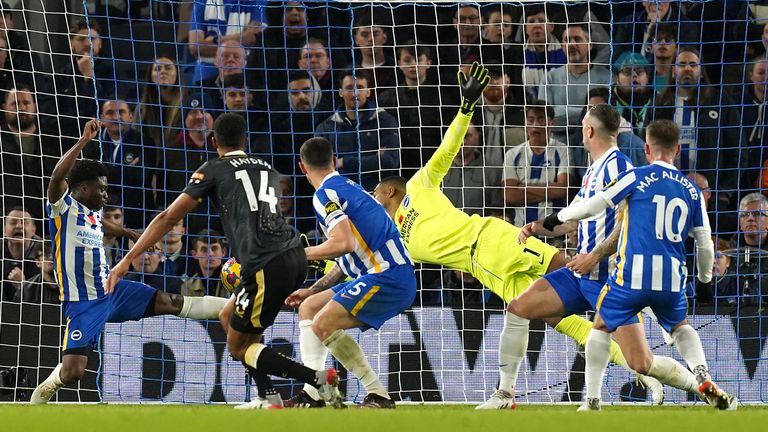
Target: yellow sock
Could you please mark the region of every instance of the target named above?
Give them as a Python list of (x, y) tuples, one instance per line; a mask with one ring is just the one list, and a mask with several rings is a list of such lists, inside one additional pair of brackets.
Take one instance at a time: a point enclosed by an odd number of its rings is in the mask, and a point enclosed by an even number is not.
[(257, 360), (261, 352), (266, 346), (258, 342), (250, 345), (247, 349), (244, 356), (244, 362), (251, 367), (256, 368)]
[[(591, 322), (582, 317), (574, 315), (571, 315), (561, 320), (555, 327), (555, 331), (570, 337), (576, 341), (580, 346), (584, 347), (590, 331), (593, 326)], [(626, 367), (627, 363), (617, 343), (612, 340), (610, 350), (610, 361), (620, 366)]]

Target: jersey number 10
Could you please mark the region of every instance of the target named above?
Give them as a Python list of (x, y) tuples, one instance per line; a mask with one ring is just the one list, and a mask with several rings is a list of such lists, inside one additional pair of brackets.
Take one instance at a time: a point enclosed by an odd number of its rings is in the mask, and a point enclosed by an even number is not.
[[(667, 204), (665, 195), (654, 195), (652, 200), (656, 205), (655, 229), (656, 235), (656, 239), (661, 240), (667, 239), (672, 242), (677, 243), (682, 242), (681, 234), (686, 222), (689, 210), (686, 202), (679, 198), (673, 198)], [(679, 216), (675, 219), (675, 214), (679, 208)]]
[(259, 201), (269, 204), (270, 211), (274, 214), (277, 212), (277, 207), (278, 199), (275, 194), (275, 191), (273, 187), (268, 187), (269, 176), (267, 171), (260, 171), (261, 177), (260, 176), (258, 200), (256, 195), (250, 178), (246, 170), (240, 170), (235, 172), (235, 178), (242, 182), (251, 211), (258, 211), (259, 206), (258, 201)]

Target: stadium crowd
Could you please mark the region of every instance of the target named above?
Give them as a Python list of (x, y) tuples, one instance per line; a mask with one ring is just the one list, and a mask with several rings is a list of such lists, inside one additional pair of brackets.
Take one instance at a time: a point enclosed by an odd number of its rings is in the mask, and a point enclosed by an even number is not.
[[(766, 104), (768, 9), (745, 2), (638, 1), (599, 6), (580, 2), (563, 4), (361, 5), (297, 2), (191, 0), (168, 3), (162, 10), (139, 1), (126, 8), (91, 0), (92, 14), (71, 18), (67, 46), (44, 53), (31, 50), (21, 11), (2, 1), (0, 25), (0, 133), (3, 210), (2, 301), (58, 302), (44, 219), (45, 186), (58, 157), (73, 145), (85, 120), (98, 116), (104, 130), (84, 154), (109, 166), (110, 201), (102, 216), (139, 230), (176, 198), (197, 168), (213, 157), (212, 124), (220, 113), (236, 112), (248, 121), (250, 152), (267, 160), (282, 174), (280, 210), (296, 229), (317, 238), (309, 184), (298, 168), (298, 148), (308, 137), (323, 136), (335, 146), (337, 170), (371, 190), (381, 179), (393, 175), (412, 176), (434, 152), (460, 101), (455, 71), (477, 60), (489, 68), (491, 79), (459, 153), (443, 184), (448, 198), (469, 214), (497, 215), (520, 227), (566, 205), (581, 185), (589, 162), (580, 135), (587, 106), (612, 103), (623, 118), (618, 144), (637, 166), (643, 165), (645, 126), (654, 119), (672, 119), (681, 129), (682, 151), (677, 165), (705, 192), (718, 253), (714, 292), (690, 292), (699, 302), (725, 304), (767, 302), (768, 224), (768, 166)], [(165, 291), (187, 295), (227, 295), (218, 278), (228, 252), (216, 214), (205, 202), (151, 251), (133, 262), (133, 278)], [(501, 302), (469, 275), (421, 266), (419, 303), (501, 308)], [(156, 40), (145, 50), (130, 35), (160, 26), (172, 33), (172, 41)], [(119, 261), (129, 244), (104, 238), (112, 266)], [(568, 254), (571, 239), (554, 239)]]

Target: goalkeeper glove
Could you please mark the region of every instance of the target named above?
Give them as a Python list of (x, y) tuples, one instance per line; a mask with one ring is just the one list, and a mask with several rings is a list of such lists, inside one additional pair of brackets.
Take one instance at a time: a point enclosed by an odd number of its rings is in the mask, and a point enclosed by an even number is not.
[(462, 99), (461, 112), (466, 115), (470, 115), (474, 110), (476, 104), (479, 100), (490, 79), (488, 70), (482, 66), (478, 62), (474, 62), (471, 67), (469, 73), (469, 77), (466, 76), (463, 71), (459, 70), (457, 74), (458, 80), (460, 86)]
[(545, 229), (549, 231), (553, 231), (555, 227), (562, 224), (563, 222), (558, 219), (558, 213), (560, 212), (554, 212), (546, 217), (544, 220), (542, 225), (544, 229)]
[[(308, 267), (313, 270), (322, 273), (324, 273), (326, 265), (324, 260), (308, 260)], [(307, 236), (304, 233), (300, 234), (300, 239), (304, 248), (311, 247)]]

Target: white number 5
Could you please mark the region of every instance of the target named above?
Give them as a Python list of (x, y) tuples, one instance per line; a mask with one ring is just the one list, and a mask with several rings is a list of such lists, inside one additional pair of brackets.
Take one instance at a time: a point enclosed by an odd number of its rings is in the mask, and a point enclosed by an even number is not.
[(235, 172), (235, 178), (242, 182), (251, 211), (258, 211), (258, 201), (259, 201), (269, 204), (270, 210), (273, 214), (277, 212), (277, 207), (278, 199), (275, 194), (275, 191), (273, 187), (268, 187), (268, 173), (265, 171), (261, 171), (260, 186), (258, 200), (255, 193), (251, 180), (246, 170), (240, 170)]

